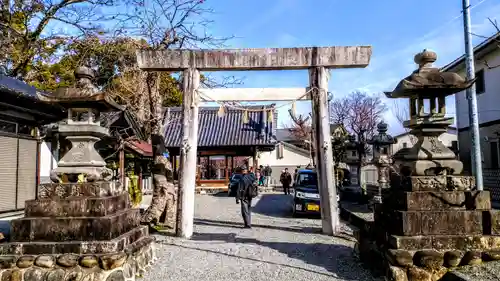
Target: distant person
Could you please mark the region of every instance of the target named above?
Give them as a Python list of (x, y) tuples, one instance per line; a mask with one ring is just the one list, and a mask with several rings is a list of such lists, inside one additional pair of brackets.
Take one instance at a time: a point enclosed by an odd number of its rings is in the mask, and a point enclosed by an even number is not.
[(292, 182), (292, 177), (290, 173), (288, 172), (288, 168), (285, 168), (282, 172), (280, 177), (280, 181), (283, 187), (283, 188), (285, 195), (289, 195), (290, 193), (290, 186)]
[(264, 183), (266, 176), (264, 167), (261, 165), (260, 164), (258, 171), (259, 172), (258, 177), (258, 185), (260, 186), (264, 186)]
[(265, 165), (267, 166), (263, 169), (265, 170), (264, 174), (265, 176), (264, 183), (266, 187), (269, 187), (270, 183), (270, 181), (272, 174), (272, 170), (270, 166), (269, 165)]
[(256, 185), (256, 180), (255, 176), (251, 173), (249, 173), (245, 166), (244, 168), (243, 166), (242, 171), (243, 176), (240, 180), (238, 184), (238, 190), (236, 196), (236, 203), (241, 205), (241, 212), (245, 228), (251, 228), (251, 209), (252, 199), (257, 196), (257, 192), (258, 188)]

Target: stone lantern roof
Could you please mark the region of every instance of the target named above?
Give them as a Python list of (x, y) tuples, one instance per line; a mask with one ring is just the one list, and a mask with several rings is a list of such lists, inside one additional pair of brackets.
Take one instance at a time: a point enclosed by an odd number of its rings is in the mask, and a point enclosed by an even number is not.
[(378, 134), (373, 136), (368, 142), (368, 144), (381, 147), (390, 145), (395, 143), (396, 141), (394, 137), (388, 134), (387, 135), (388, 125), (383, 121), (381, 121), (377, 126), (377, 128)]
[(117, 103), (105, 93), (101, 92), (93, 82), (95, 76), (94, 71), (90, 68), (81, 66), (76, 69), (74, 73), (76, 80), (75, 86), (70, 87), (60, 88), (51, 93), (37, 93), (41, 101), (42, 100), (51, 103), (55, 103), (67, 108), (95, 108), (102, 112), (109, 111), (123, 111), (125, 108)]
[(447, 96), (464, 90), (472, 86), (475, 80), (467, 81), (462, 77), (456, 73), (452, 72), (441, 72), (439, 68), (433, 66), (433, 64), (437, 59), (437, 54), (431, 50), (424, 49), (423, 51), (415, 55), (414, 60), (418, 67), (411, 75), (401, 80), (394, 90), (391, 92), (384, 92), (388, 98), (418, 97), (427, 98), (439, 96)]

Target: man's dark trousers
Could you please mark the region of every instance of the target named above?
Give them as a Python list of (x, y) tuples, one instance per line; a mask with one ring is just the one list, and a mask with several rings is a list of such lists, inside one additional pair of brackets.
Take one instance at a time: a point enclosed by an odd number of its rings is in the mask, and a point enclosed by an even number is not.
[(290, 193), (290, 185), (283, 185), (283, 187), (285, 195), (289, 195)]
[(241, 200), (240, 205), (241, 203), (241, 211), (245, 227), (251, 227), (251, 199), (246, 198), (246, 199)]

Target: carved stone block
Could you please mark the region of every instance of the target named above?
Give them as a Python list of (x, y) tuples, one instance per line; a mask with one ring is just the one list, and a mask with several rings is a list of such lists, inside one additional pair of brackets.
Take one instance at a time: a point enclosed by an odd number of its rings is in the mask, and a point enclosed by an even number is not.
[(498, 210), (488, 210), (483, 213), (485, 224), (485, 232), (488, 232), (488, 234), (495, 235), (500, 235), (500, 211)]
[(76, 217), (89, 216), (94, 217), (110, 215), (126, 209), (129, 205), (129, 193), (122, 193), (121, 195), (104, 197), (72, 197), (64, 199), (46, 199), (28, 200), (25, 204), (25, 217), (56, 217), (60, 216), (65, 217)]
[(447, 186), (447, 181), (446, 176), (414, 176), (410, 177), (410, 181), (407, 183), (411, 185), (408, 189), (405, 190), (418, 191), (445, 191)]
[(403, 180), (399, 183), (402, 185), (402, 190), (409, 191), (467, 191), (472, 190), (475, 186), (475, 178), (471, 176), (445, 175), (438, 176), (410, 176), (407, 180)]
[(90, 183), (89, 182), (85, 183), (56, 183), (40, 184), (38, 198), (41, 199), (47, 198), (54, 199), (59, 198), (63, 199), (69, 197), (82, 196), (86, 196), (99, 197), (120, 195), (123, 191), (123, 189), (114, 185), (110, 182), (94, 182)]
[(424, 191), (406, 192), (403, 191), (399, 192), (393, 192), (386, 202), (395, 209), (413, 211), (450, 210), (487, 210), (491, 209), (491, 204), (490, 193), (487, 191)]
[(454, 235), (477, 234), (482, 234), (483, 230), (482, 223), (482, 211), (465, 211), (459, 210), (451, 212), (447, 211), (399, 211), (394, 213), (394, 219), (391, 231), (392, 234), (409, 236), (420, 235)]
[(475, 177), (471, 176), (458, 176), (452, 175), (454, 176), (447, 176), (447, 186), (448, 190), (470, 190), (474, 188), (475, 186)]

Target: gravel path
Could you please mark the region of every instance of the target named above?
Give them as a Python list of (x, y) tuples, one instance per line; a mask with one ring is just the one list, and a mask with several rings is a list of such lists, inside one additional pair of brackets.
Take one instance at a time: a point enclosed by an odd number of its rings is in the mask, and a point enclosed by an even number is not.
[[(210, 281), (259, 280), (294, 280), (299, 281), (342, 280), (374, 280), (367, 271), (362, 268), (352, 253), (353, 242), (348, 239), (328, 237), (320, 234), (320, 219), (291, 218), (291, 197), (280, 194), (261, 194), (253, 204), (253, 229), (242, 229), (239, 205), (235, 205), (235, 199), (222, 196), (198, 195), (196, 201), (195, 233), (191, 241), (172, 237), (157, 236), (157, 250), (158, 260), (152, 270), (146, 274), (144, 280), (159, 281), (180, 280), (184, 281), (197, 280)], [(345, 232), (350, 230), (343, 225)]]

